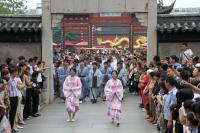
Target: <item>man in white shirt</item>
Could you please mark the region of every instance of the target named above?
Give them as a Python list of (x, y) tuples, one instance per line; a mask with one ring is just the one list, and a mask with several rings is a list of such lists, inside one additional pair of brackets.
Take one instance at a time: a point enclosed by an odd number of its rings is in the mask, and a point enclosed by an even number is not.
[(115, 56), (113, 56), (112, 59), (111, 67), (115, 70), (117, 70), (117, 60)]
[(192, 50), (188, 48), (188, 44), (186, 43), (182, 43), (180, 46), (181, 51), (180, 54), (180, 62), (182, 62), (182, 60), (187, 60), (187, 61), (192, 59), (192, 58), (194, 54)]

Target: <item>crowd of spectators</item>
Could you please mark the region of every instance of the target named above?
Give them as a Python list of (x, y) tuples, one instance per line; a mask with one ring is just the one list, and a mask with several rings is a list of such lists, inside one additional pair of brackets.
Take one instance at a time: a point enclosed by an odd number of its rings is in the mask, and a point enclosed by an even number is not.
[(162, 59), (161, 60), (159, 56), (155, 56), (153, 60), (149, 66), (145, 65), (141, 60), (137, 62), (137, 68), (134, 72), (134, 79), (135, 85), (134, 89), (139, 93), (141, 98), (141, 102), (139, 106), (142, 110), (146, 112), (146, 120), (151, 123), (157, 126), (157, 131), (160, 133), (200, 133), (200, 71), (199, 57), (194, 55), (191, 49), (189, 49), (187, 43), (180, 44), (181, 51), (180, 56), (174, 55), (169, 56)]
[(32, 117), (37, 117), (41, 115), (37, 112), (39, 107), (41, 90), (43, 89), (43, 84), (45, 80), (43, 73), (45, 71), (44, 62), (40, 61), (38, 57), (35, 57), (27, 59), (23, 56), (19, 56), (17, 61), (11, 58), (6, 58), (5, 63), (0, 65), (0, 126), (1, 132), (5, 132), (8, 133), (12, 132), (16, 132), (19, 130), (23, 129), (23, 125), (27, 124), (26, 123), (25, 120), (27, 120), (31, 118)]

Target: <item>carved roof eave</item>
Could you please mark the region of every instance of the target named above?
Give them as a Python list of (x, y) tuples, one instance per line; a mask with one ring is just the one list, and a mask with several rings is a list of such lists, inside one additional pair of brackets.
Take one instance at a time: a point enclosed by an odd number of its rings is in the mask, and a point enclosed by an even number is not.
[(158, 14), (167, 14), (171, 13), (173, 9), (176, 2), (176, 0), (170, 5), (168, 6), (159, 6), (159, 3), (158, 6), (158, 10), (157, 8), (158, 12), (157, 10)]

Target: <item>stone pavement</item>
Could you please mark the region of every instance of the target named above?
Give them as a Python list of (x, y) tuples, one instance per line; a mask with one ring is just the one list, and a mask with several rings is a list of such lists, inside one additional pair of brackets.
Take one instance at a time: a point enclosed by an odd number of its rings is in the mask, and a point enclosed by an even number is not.
[(42, 116), (38, 118), (33, 118), (30, 120), (26, 121), (27, 125), (24, 126), (24, 130), (23, 130), (18, 133), (154, 133), (156, 128), (156, 127), (148, 123), (144, 120), (145, 116), (145, 113), (144, 113), (138, 108), (139, 98), (138, 96), (130, 95), (129, 93), (129, 95), (125, 97), (123, 104), (123, 111), (122, 116), (121, 123), (120, 127), (117, 127), (111, 124), (111, 120), (107, 117), (106, 113), (107, 109), (105, 103), (103, 102), (99, 102), (96, 104), (92, 104), (88, 102), (81, 104), (81, 109), (78, 113), (77, 118), (78, 118), (76, 122), (72, 123), (67, 123), (66, 120), (67, 112), (66, 114), (64, 103), (59, 102), (57, 101), (56, 100), (54, 104), (48, 106), (41, 112)]

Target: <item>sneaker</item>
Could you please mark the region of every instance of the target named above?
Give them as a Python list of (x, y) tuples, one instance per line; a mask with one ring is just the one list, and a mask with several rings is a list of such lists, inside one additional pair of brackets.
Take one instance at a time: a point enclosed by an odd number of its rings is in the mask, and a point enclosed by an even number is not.
[(146, 109), (144, 108), (141, 109), (143, 110), (141, 111), (146, 112)]
[(18, 125), (16, 127), (19, 129), (23, 129), (23, 127)]
[(23, 121), (24, 122), (19, 122), (20, 125), (25, 125), (27, 124)]
[(84, 101), (79, 101), (80, 104), (84, 103), (82, 102)]
[(20, 130), (18, 128), (14, 128), (13, 131), (16, 132)]

